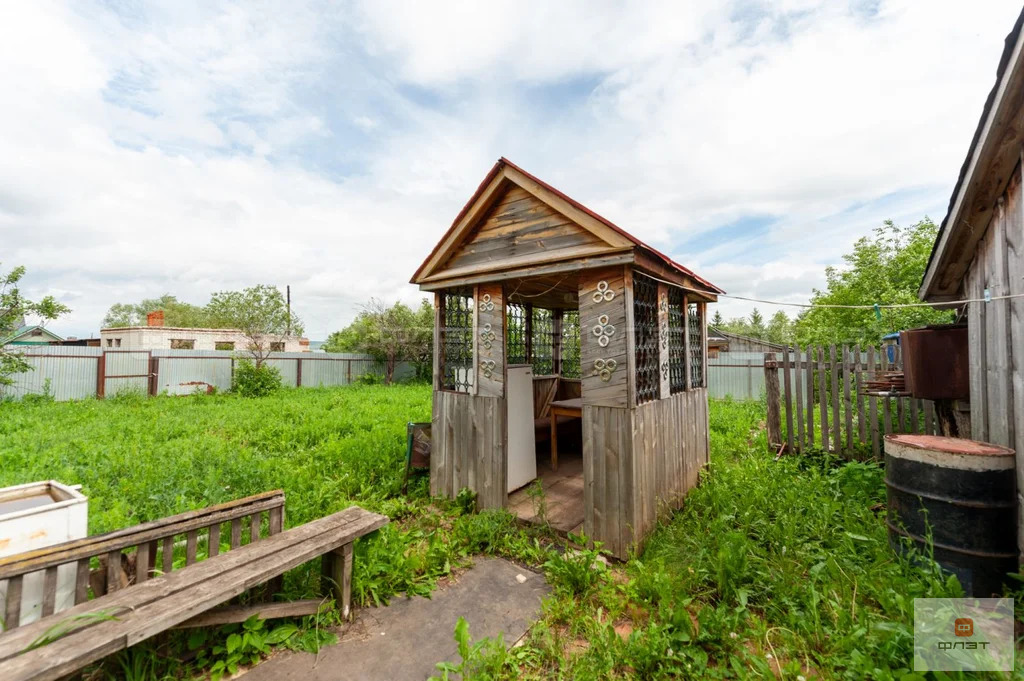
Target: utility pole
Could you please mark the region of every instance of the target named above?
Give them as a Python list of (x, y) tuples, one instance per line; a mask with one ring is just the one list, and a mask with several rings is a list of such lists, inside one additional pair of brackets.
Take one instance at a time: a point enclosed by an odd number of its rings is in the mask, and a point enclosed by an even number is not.
[(291, 337), (291, 315), (290, 310), (291, 306), (290, 285), (286, 285), (287, 318), (287, 324), (286, 335)]

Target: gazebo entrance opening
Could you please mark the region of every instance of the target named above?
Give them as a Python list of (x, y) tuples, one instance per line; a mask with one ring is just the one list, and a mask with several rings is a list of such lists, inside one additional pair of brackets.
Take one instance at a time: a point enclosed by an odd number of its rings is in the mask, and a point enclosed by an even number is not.
[(509, 373), (507, 386), (509, 410), (509, 508), (520, 518), (535, 522), (545, 522), (561, 532), (581, 532), (584, 516), (582, 401), (580, 353), (580, 329), (577, 275), (565, 275), (514, 280), (506, 283), (505, 357)]

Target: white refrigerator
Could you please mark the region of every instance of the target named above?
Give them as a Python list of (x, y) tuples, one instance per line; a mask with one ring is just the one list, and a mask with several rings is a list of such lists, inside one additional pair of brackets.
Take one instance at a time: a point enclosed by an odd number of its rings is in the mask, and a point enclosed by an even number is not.
[(537, 476), (535, 444), (532, 368), (530, 364), (514, 364), (507, 367), (506, 400), (507, 404), (508, 452), (507, 491), (511, 492), (533, 481)]

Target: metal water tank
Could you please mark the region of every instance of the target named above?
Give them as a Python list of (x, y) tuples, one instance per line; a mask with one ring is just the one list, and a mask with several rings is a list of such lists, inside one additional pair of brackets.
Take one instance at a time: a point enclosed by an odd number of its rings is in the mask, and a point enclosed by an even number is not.
[[(55, 481), (49, 480), (0, 489), (0, 558), (39, 549), (70, 540), (87, 537), (87, 498), (75, 489)], [(39, 619), (42, 608), (44, 574), (40, 571), (26, 575), (23, 582), (20, 624), (24, 625)], [(71, 607), (74, 603), (76, 564), (69, 564), (58, 567), (57, 593), (55, 604), (55, 612)], [(0, 613), (6, 606), (7, 583), (0, 583)]]
[(926, 552), (926, 536), (931, 532), (935, 561), (958, 577), (967, 596), (986, 597), (1000, 593), (1009, 573), (1017, 571), (1015, 475), (1014, 450), (978, 441), (937, 436), (900, 434), (885, 436), (885, 457), (889, 536), (894, 549), (903, 550), (903, 538), (909, 538), (921, 552)]

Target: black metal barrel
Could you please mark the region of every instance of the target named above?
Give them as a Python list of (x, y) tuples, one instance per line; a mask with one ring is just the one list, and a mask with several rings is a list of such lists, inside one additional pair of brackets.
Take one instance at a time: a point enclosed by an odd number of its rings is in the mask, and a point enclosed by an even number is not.
[(922, 553), (926, 552), (926, 538), (930, 530), (935, 561), (958, 577), (967, 596), (986, 597), (1001, 593), (1008, 574), (1018, 570), (1014, 453), (1011, 449), (977, 441), (926, 435), (904, 435), (885, 436), (885, 455), (889, 537), (894, 549), (901, 552), (908, 537)]

